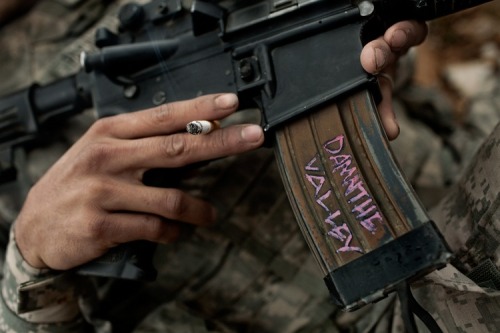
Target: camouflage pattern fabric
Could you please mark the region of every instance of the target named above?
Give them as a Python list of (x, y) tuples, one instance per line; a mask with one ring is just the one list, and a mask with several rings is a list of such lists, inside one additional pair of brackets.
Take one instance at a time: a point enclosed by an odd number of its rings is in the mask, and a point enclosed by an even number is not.
[[(76, 280), (70, 275), (34, 270), (24, 263), (11, 239), (4, 269), (0, 330), (7, 332), (222, 332), (308, 332), (404, 332), (398, 301), (394, 295), (352, 313), (343, 313), (332, 305), (318, 268), (299, 231), (286, 198), (271, 149), (261, 150), (212, 163), (202, 169), (197, 177), (181, 184), (184, 189), (212, 201), (220, 210), (220, 220), (215, 227), (186, 230), (184, 238), (176, 244), (159, 247), (155, 260), (160, 273), (154, 284), (100, 279)], [(496, 172), (499, 161), (500, 128), (486, 127), (480, 119), (471, 118), (467, 129), (452, 124), (454, 131), (445, 138), (421, 121), (414, 119), (409, 109), (418, 109), (423, 105), (437, 105), (432, 120), (446, 122), (448, 109), (438, 96), (432, 96), (404, 80), (398, 84), (398, 116), (402, 136), (392, 144), (403, 168), (428, 206), (435, 206), (431, 213), (457, 255), (457, 260), (445, 268), (428, 276), (414, 285), (414, 292), (419, 301), (447, 332), (495, 332), (499, 330), (498, 278), (499, 178)], [(104, 25), (114, 29), (116, 11), (121, 0), (105, 6), (103, 1), (85, 0), (42, 0), (27, 16), (4, 27), (0, 32), (0, 39), (6, 50), (0, 54), (0, 72), (8, 79), (0, 82), (1, 95), (35, 81), (44, 83), (78, 70), (78, 55), (82, 49), (92, 48), (93, 28)], [(6, 244), (9, 229), (31, 184), (76, 140), (95, 119), (90, 111), (68, 121), (63, 130), (55, 132), (35, 149), (15, 152), (20, 171), (19, 182), (3, 187), (0, 193), (0, 215)], [(487, 109), (497, 116), (489, 119), (500, 119), (499, 90), (477, 99), (471, 108), (478, 112)], [(70, 305), (67, 313), (56, 311), (49, 314), (53, 301)], [(19, 314), (19, 298), (27, 295), (27, 313)], [(73, 311), (76, 289), (81, 292), (79, 302), (81, 316)], [(489, 132), (493, 133), (478, 153), (474, 154)], [(253, 114), (244, 113), (234, 118), (253, 118)], [(471, 158), (474, 162), (468, 170), (463, 167)], [(458, 150), (463, 160), (453, 158)], [(94, 288), (94, 294), (87, 289), (90, 283)]]
[(84, 325), (78, 304), (78, 295), (76, 289), (78, 285), (69, 275), (51, 271), (47, 269), (43, 270), (33, 268), (24, 262), (17, 248), (12, 232), (8, 246), (2, 284), (2, 301), (0, 305), (0, 332), (79, 332)]
[[(455, 254), (453, 262), (441, 270), (435, 271), (414, 285), (414, 294), (421, 305), (430, 312), (445, 332), (497, 332), (500, 327), (500, 291), (498, 282), (500, 277), (499, 262), (500, 201), (498, 167), (500, 160), (500, 125), (497, 125), (492, 134), (481, 147), (474, 158), (471, 166), (464, 170), (463, 177), (429, 213), (438, 226)], [(366, 307), (362, 311), (340, 315), (339, 322), (342, 326), (355, 326), (357, 332), (404, 332), (401, 318), (397, 311), (399, 307), (396, 297), (392, 296), (386, 300)], [(425, 327), (420, 327), (420, 331), (426, 332)]]

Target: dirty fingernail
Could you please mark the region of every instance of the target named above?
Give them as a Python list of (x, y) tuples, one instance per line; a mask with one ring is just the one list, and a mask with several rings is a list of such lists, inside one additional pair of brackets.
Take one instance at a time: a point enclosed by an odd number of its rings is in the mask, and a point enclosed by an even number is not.
[(391, 46), (395, 49), (400, 49), (405, 48), (408, 42), (408, 32), (402, 29), (397, 29), (399, 30), (395, 30), (392, 36), (391, 41)]
[(375, 62), (377, 69), (378, 70), (383, 69), (385, 65), (387, 60), (387, 56), (385, 51), (383, 49), (379, 48), (375, 48), (375, 53), (374, 51), (375, 57)]

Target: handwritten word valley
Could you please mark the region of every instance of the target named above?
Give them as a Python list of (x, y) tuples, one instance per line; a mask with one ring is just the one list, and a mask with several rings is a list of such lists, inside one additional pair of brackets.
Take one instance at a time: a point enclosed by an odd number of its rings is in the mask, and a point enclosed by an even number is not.
[(355, 251), (363, 254), (363, 250), (357, 246), (352, 246), (352, 240), (353, 238), (350, 226), (342, 220), (341, 212), (333, 194), (333, 190), (327, 181), (327, 172), (340, 177), (343, 190), (342, 195), (351, 209), (351, 212), (361, 227), (371, 234), (375, 233), (377, 229), (377, 225), (383, 222), (382, 216), (372, 197), (368, 191), (359, 173), (352, 155), (344, 152), (344, 136), (340, 135), (323, 144), (323, 154), (328, 159), (330, 166), (330, 170), (325, 170), (320, 161), (320, 155), (316, 154), (307, 164), (304, 169), (307, 182), (314, 188), (315, 202), (325, 210), (325, 217), (324, 221), (328, 229), (327, 235), (341, 242), (342, 246), (335, 251), (340, 252), (346, 252)]

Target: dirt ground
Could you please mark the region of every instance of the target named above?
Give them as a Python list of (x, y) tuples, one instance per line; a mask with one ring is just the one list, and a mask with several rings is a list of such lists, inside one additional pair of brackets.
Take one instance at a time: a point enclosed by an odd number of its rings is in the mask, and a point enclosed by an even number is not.
[[(494, 1), (466, 11), (429, 22), (429, 35), (425, 43), (417, 48), (417, 63), (414, 81), (422, 85), (441, 89), (447, 93), (454, 102), (458, 117), (461, 116), (468, 98), (464, 92), (457, 88), (455, 83), (450, 81), (449, 70), (458, 66), (462, 71), (469, 65), (474, 64), (488, 68), (499, 76), (500, 56), (500, 1)], [(473, 80), (481, 73), (472, 71), (468, 85), (480, 84), (480, 80)], [(479, 87), (468, 87), (468, 89), (482, 89)]]

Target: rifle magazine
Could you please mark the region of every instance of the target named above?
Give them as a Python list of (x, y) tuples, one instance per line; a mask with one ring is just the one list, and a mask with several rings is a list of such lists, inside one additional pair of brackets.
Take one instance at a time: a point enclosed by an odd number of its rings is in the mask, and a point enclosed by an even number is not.
[(368, 91), (362, 91), (322, 109), (287, 123), (276, 131), (276, 155), (287, 193), (301, 230), (325, 277), (326, 283), (336, 304), (347, 310), (352, 310), (385, 297), (399, 282), (413, 279), (445, 265), (450, 256), (447, 246), (427, 214), (412, 188), (402, 173), (394, 157), (382, 128), (372, 96)]

